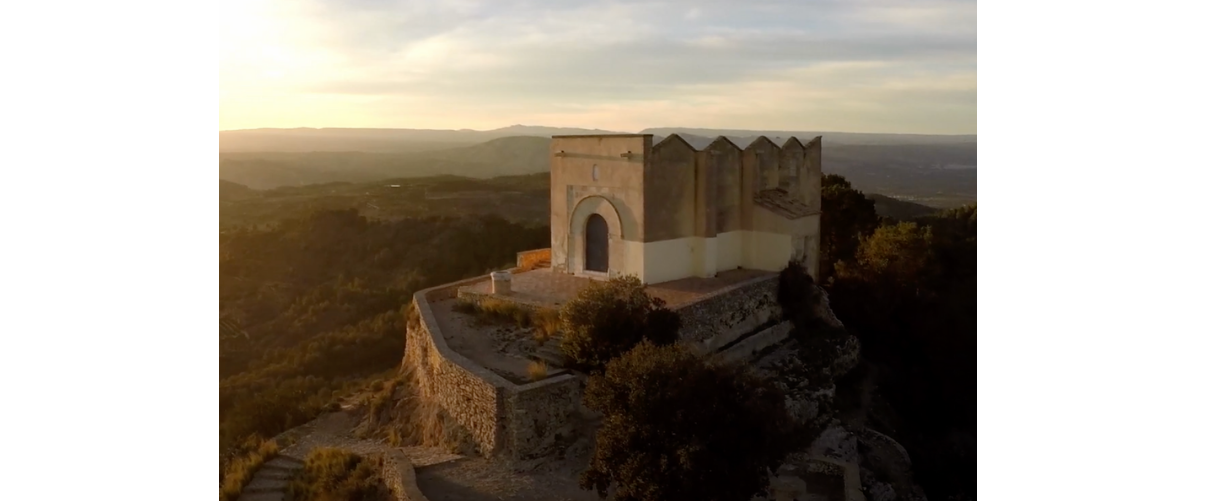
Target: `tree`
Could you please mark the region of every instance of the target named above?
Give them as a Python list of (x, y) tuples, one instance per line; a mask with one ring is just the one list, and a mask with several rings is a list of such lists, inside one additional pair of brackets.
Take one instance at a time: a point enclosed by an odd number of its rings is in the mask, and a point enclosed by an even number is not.
[(976, 412), (975, 400), (976, 304), (976, 207), (969, 206), (922, 218), (915, 223), (886, 224), (862, 239), (853, 261), (838, 263), (835, 270), (836, 279), (828, 288), (834, 311), (850, 328), (857, 331), (863, 347), (862, 355), (880, 370), (878, 390), (899, 418), (894, 437), (909, 450), (917, 477), (931, 499), (943, 499), (975, 492), (973, 437), (968, 453), (962, 436), (974, 436)]
[(666, 308), (663, 300), (650, 296), (638, 278), (626, 276), (602, 282), (592, 282), (561, 310), (562, 350), (571, 366), (589, 372), (603, 369), (608, 362), (634, 347), (642, 340), (647, 339), (661, 346), (677, 341), (680, 319), (676, 312)]
[(586, 406), (602, 413), (603, 419), (597, 434), (594, 454), (580, 481), (583, 488), (596, 491), (603, 497), (612, 489), (617, 501), (745, 501), (768, 488), (769, 471), (778, 467), (787, 454), (798, 447), (799, 428), (786, 410), (784, 395), (777, 387), (737, 366), (713, 363), (699, 357), (680, 344), (661, 346), (646, 341), (608, 364), (605, 372), (590, 376), (583, 400)]
[(927, 226), (921, 226), (914, 222), (903, 222), (879, 227), (868, 237), (864, 238), (857, 252), (858, 265), (866, 272), (900, 285), (919, 285), (921, 279), (932, 263), (932, 230)]
[(873, 201), (857, 190), (843, 177), (838, 175), (829, 174), (822, 177), (821, 258), (819, 280), (825, 280), (832, 275), (835, 263), (842, 260), (852, 260), (855, 256), (861, 236), (871, 233), (879, 223)]

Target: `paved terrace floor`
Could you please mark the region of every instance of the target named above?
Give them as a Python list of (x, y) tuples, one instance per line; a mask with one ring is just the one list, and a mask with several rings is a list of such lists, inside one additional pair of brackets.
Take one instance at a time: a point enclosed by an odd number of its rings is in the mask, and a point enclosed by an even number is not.
[[(595, 279), (554, 272), (548, 268), (540, 268), (535, 270), (517, 273), (512, 276), (511, 295), (520, 300), (544, 304), (551, 307), (559, 307), (574, 297)], [(653, 296), (665, 300), (668, 307), (675, 308), (689, 304), (719, 290), (757, 278), (775, 274), (774, 272), (742, 269), (719, 272), (715, 278), (687, 278), (648, 286), (647, 291)], [(490, 291), (490, 281), (486, 280), (462, 288), (482, 295)]]

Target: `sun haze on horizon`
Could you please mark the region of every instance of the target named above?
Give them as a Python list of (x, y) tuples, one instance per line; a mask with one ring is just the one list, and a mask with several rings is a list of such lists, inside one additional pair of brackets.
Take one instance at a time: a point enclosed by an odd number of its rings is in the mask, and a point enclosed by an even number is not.
[(650, 127), (680, 126), (704, 128), (948, 134), (976, 134), (976, 2), (941, 0), (901, 3), (888, 0), (752, 0), (734, 5), (724, 2), (563, 1), (536, 7), (526, 2), (446, 0), (223, 0), (220, 13), (219, 129), (318, 127), (493, 129), (514, 124), (590, 128), (634, 132)]

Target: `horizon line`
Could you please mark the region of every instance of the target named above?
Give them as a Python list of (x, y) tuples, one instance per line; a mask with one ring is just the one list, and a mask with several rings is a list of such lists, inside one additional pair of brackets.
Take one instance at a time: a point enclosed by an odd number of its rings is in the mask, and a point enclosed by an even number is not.
[[(291, 127), (266, 127), (235, 129), (219, 129), (218, 132), (236, 132), (266, 130), (356, 130), (407, 131), (460, 132), (494, 132), (510, 128), (523, 127), (561, 129), (575, 129), (618, 134), (643, 134), (639, 132), (613, 131), (603, 129), (580, 127), (569, 127), (518, 124), (492, 129), (471, 129), (467, 128), (453, 129), (431, 129), (396, 127), (311, 127), (307, 126)], [(831, 134), (932, 136), (977, 136), (977, 133), (921, 133), (899, 132), (855, 132), (814, 130), (754, 129), (728, 129), (697, 127), (671, 126), (660, 126), (658, 127), (647, 127), (641, 130), (670, 129), (680, 129), (709, 131), (781, 132), (797, 133), (801, 132)]]

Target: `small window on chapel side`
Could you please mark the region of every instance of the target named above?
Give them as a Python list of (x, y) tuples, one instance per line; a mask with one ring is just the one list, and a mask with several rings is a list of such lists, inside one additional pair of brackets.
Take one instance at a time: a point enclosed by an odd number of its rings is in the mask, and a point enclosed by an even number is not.
[(598, 181), (600, 176), (599, 175), (599, 168), (597, 165), (593, 165), (592, 170), (592, 178), (594, 181)]

